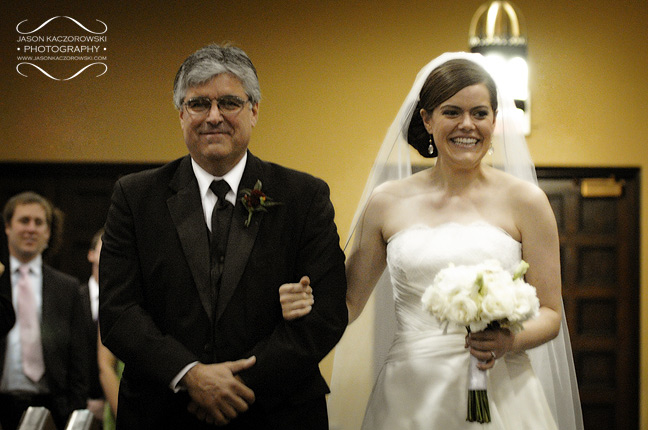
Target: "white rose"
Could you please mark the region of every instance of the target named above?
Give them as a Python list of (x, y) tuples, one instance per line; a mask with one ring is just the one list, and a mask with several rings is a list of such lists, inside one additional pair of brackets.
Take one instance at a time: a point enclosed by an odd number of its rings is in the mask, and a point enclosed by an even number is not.
[(457, 324), (464, 326), (466, 326), (478, 319), (480, 308), (475, 299), (475, 296), (470, 294), (467, 290), (459, 294), (457, 294), (450, 299), (446, 313), (448, 320)]
[(514, 282), (514, 290), (516, 306), (513, 312), (509, 315), (509, 319), (513, 321), (523, 321), (536, 316), (539, 311), (539, 301), (537, 297), (535, 288), (519, 279)]
[(513, 289), (506, 285), (501, 285), (498, 289), (491, 288), (488, 295), (486, 295), (482, 301), (482, 312), (483, 318), (492, 321), (500, 320), (509, 317), (516, 309), (516, 297)]
[(456, 266), (452, 265), (440, 271), (436, 276), (431, 286), (427, 288), (422, 297), (423, 308), (442, 322), (448, 321), (466, 326), (478, 316), (480, 298), (478, 294), (478, 287), (475, 282), (477, 274), (476, 266)]

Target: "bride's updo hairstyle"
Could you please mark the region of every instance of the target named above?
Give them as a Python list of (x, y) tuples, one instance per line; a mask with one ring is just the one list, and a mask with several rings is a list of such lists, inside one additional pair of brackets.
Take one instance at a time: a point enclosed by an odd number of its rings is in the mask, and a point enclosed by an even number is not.
[[(490, 74), (475, 62), (464, 59), (453, 59), (442, 64), (431, 72), (424, 83), (419, 96), (419, 100), (413, 113), (407, 132), (407, 140), (423, 157), (432, 158), (438, 155), (437, 148), (432, 136), (427, 132), (419, 110), (424, 109), (430, 113), (442, 103), (452, 97), (463, 88), (478, 84), (484, 84), (489, 91), (492, 110), (496, 114), (498, 105), (496, 84)], [(433, 153), (429, 152), (429, 145), (433, 144)]]

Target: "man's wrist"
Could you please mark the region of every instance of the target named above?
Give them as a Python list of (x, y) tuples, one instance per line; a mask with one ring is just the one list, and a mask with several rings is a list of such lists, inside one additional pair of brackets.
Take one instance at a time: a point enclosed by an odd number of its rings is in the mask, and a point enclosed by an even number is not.
[(196, 361), (191, 363), (186, 366), (174, 377), (169, 386), (174, 393), (184, 390), (186, 390), (186, 386), (183, 381), (183, 379), (188, 372), (195, 366), (200, 362)]

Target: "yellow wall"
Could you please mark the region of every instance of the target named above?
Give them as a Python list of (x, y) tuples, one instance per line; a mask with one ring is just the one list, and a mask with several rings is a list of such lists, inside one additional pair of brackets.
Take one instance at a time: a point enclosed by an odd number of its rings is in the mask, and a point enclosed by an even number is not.
[[(354, 208), (382, 137), (421, 66), (444, 51), (467, 49), (468, 25), (481, 0), (445, 1), (392, 0), (378, 1), (240, 1), (168, 2), (140, 1), (96, 3), (80, 0), (64, 2), (2, 2), (0, 101), (0, 161), (131, 161), (135, 162), (171, 160), (185, 154), (177, 116), (171, 102), (171, 82), (180, 63), (189, 53), (210, 42), (233, 41), (248, 52), (259, 70), (263, 99), (251, 149), (256, 155), (320, 176), (330, 184), (342, 237), (346, 236)], [(532, 132), (527, 142), (538, 166), (573, 166), (648, 167), (646, 107), (648, 58), (648, 5), (645, 0), (593, 0), (588, 2), (516, 0), (528, 23), (532, 105)], [(53, 81), (34, 70), (23, 69), (30, 77), (20, 76), (16, 71), (18, 48), (16, 26), (21, 20), (31, 29), (52, 16), (71, 16), (92, 28), (95, 18), (107, 23), (107, 73), (99, 78), (89, 71), (69, 81)], [(648, 373), (647, 320), (641, 319), (641, 428), (648, 428), (648, 396), (644, 395)], [(641, 229), (648, 232), (648, 175), (641, 176)], [(641, 315), (648, 307), (648, 259), (641, 258)], [(70, 76), (75, 63), (52, 66), (62, 77)], [(75, 26), (60, 19), (50, 25), (50, 31), (64, 31)], [(648, 250), (648, 237), (641, 237), (642, 255)], [(322, 366), (329, 369), (330, 358)]]

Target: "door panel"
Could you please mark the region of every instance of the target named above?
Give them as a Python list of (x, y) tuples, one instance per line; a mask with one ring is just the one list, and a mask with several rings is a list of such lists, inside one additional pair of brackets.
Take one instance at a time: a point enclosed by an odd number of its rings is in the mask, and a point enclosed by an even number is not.
[[(639, 280), (639, 242), (638, 169), (565, 169), (538, 169), (539, 184), (547, 194), (557, 219), (560, 238), (563, 296), (570, 333), (586, 429), (638, 429), (638, 384)], [(622, 187), (622, 194), (617, 196), (611, 187), (608, 196), (605, 191), (594, 193), (594, 198), (583, 194), (583, 185), (590, 178), (614, 178), (616, 185)]]

